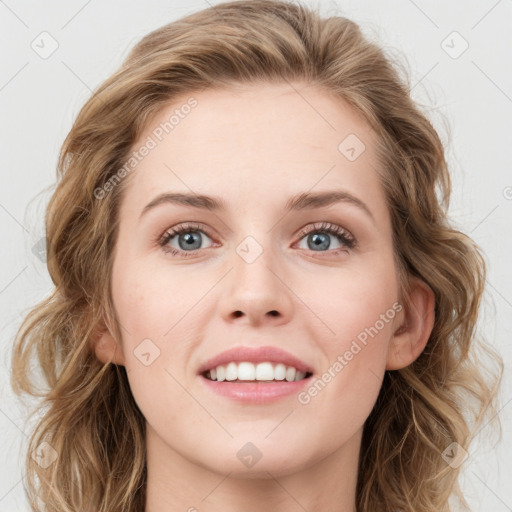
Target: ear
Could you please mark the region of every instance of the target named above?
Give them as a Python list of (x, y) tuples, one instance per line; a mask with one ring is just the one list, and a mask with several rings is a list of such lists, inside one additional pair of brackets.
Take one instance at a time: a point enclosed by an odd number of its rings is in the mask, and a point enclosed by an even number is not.
[(390, 342), (387, 359), (386, 370), (395, 370), (403, 368), (409, 365), (419, 357), (426, 345), (432, 331), (435, 319), (434, 308), (435, 302), (434, 293), (430, 287), (423, 281), (415, 277), (410, 278), (411, 283), (410, 304), (405, 306), (402, 316), (402, 321), (400, 326), (395, 332)]
[(121, 365), (125, 365), (125, 360), (121, 345), (117, 343), (114, 337), (110, 333), (104, 322), (100, 323), (95, 330), (92, 340), (92, 347), (98, 359), (104, 363), (112, 363)]

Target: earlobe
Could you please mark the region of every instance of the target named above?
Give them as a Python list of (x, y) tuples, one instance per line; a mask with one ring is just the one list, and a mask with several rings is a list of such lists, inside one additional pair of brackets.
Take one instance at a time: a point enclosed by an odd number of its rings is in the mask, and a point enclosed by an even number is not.
[(434, 293), (430, 287), (423, 281), (415, 277), (411, 277), (411, 282), (410, 303), (404, 306), (403, 320), (401, 324), (394, 333), (389, 346), (386, 368), (388, 370), (395, 370), (403, 368), (409, 365), (416, 360), (423, 351), (427, 343), (433, 328), (435, 317), (434, 310), (435, 300)]
[(116, 341), (114, 337), (110, 333), (107, 327), (104, 324), (96, 329), (92, 342), (94, 352), (99, 360), (104, 363), (112, 363), (120, 365), (125, 365), (125, 361), (121, 346)]

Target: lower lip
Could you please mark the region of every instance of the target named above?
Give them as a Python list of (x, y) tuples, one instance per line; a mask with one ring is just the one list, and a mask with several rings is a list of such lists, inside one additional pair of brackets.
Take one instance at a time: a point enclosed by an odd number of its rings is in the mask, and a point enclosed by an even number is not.
[(223, 381), (222, 382), (209, 380), (201, 375), (200, 379), (204, 382), (208, 389), (219, 395), (229, 398), (236, 401), (245, 403), (262, 404), (269, 403), (299, 392), (311, 381), (311, 376), (302, 380), (289, 382), (287, 381), (259, 382), (250, 383)]

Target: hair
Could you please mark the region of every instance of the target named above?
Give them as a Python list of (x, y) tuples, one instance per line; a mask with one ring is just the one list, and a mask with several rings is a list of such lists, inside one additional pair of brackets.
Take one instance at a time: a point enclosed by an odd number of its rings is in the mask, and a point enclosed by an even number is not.
[[(435, 323), (424, 352), (405, 369), (386, 371), (377, 401), (363, 428), (356, 494), (357, 512), (436, 512), (452, 510), (451, 496), (467, 507), (458, 482), (460, 467), (448, 466), (441, 454), (454, 441), (466, 450), (486, 417), (494, 415), (503, 366), (499, 355), (476, 330), (486, 273), (485, 258), (473, 240), (450, 225), (447, 216), (451, 184), (442, 142), (435, 129), (410, 96), (407, 78), (379, 45), (365, 38), (357, 24), (341, 16), (324, 17), (302, 4), (275, 0), (245, 0), (222, 3), (179, 19), (146, 35), (133, 47), (117, 71), (101, 84), (81, 109), (60, 150), (57, 172), (58, 182), (46, 209), (47, 265), (54, 287), (51, 294), (31, 309), (16, 334), (12, 358), (12, 388), (19, 397), (22, 392), (40, 399), (25, 461), (27, 481), (24, 487), (33, 511), (138, 512), (144, 509), (147, 477), (144, 418), (133, 398), (124, 366), (99, 362), (91, 346), (102, 320), (118, 341), (122, 339), (113, 304), (110, 279), (119, 221), (118, 213), (128, 179), (107, 188), (129, 157), (130, 150), (153, 115), (176, 97), (211, 88), (228, 88), (261, 83), (302, 82), (347, 102), (372, 128), (378, 136), (379, 177), (391, 216), (394, 254), (402, 303), (408, 307), (411, 277), (420, 278), (434, 291)], [(56, 453), (56, 460), (40, 465), (30, 456), (45, 440)], [(34, 353), (47, 389), (36, 382), (30, 364)], [(97, 189), (109, 191), (98, 199)], [(483, 356), (491, 363), (485, 368)]]

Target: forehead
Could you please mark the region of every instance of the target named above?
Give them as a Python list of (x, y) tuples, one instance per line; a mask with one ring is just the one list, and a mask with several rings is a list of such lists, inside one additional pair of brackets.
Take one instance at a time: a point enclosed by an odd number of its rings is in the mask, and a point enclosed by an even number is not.
[(369, 203), (384, 202), (377, 175), (378, 167), (375, 150), (376, 135), (358, 113), (341, 99), (313, 86), (294, 84), (255, 84), (226, 89), (209, 89), (179, 96), (161, 107), (148, 122), (131, 151), (138, 151), (145, 145), (151, 148), (140, 160), (131, 174), (125, 198), (129, 206), (141, 210), (155, 194), (165, 191), (177, 191), (226, 196), (227, 202), (235, 208), (265, 198), (282, 197), (283, 203), (292, 195), (314, 189), (343, 188), (356, 195), (363, 195)]

